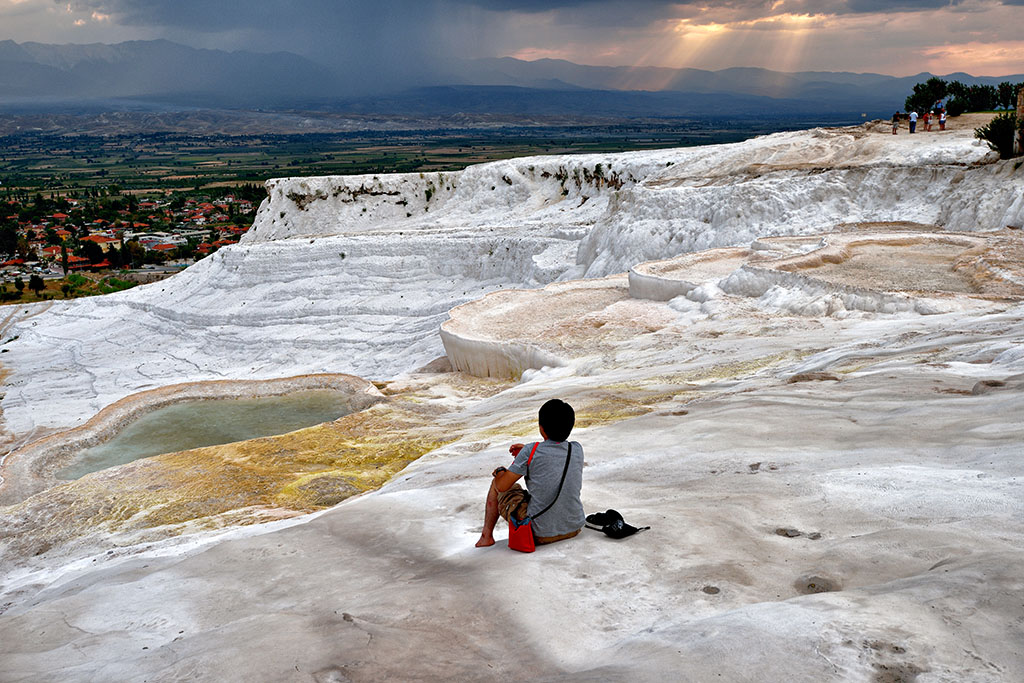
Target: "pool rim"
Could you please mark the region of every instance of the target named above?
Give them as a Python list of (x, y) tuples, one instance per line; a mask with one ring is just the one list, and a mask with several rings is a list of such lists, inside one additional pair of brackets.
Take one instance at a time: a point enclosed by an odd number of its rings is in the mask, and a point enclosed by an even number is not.
[(56, 478), (55, 473), (69, 464), (78, 452), (109, 440), (127, 425), (146, 414), (171, 405), (188, 401), (236, 398), (266, 398), (313, 390), (338, 391), (346, 395), (351, 413), (361, 410), (387, 399), (370, 380), (347, 374), (326, 373), (257, 380), (226, 379), (180, 383), (134, 393), (106, 406), (85, 423), (76, 427), (48, 434), (8, 453), (0, 463), (0, 506), (15, 504), (37, 493), (68, 481)]

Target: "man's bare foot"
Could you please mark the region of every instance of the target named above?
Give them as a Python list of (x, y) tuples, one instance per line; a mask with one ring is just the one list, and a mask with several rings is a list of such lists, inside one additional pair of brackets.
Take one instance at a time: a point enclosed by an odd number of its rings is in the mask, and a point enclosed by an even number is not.
[(475, 547), (486, 547), (494, 545), (495, 543), (493, 536), (486, 536), (482, 535), (475, 545)]

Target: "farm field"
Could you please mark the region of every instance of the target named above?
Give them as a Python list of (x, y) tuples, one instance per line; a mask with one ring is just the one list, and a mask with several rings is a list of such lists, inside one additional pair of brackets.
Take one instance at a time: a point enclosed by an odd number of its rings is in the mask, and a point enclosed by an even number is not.
[(141, 133), (93, 136), (31, 132), (0, 136), (0, 181), (2, 188), (63, 193), (74, 190), (115, 186), (130, 192), (199, 190), (265, 181), (272, 177), (456, 170), (472, 164), (527, 155), (627, 151), (734, 142), (757, 135), (798, 127), (793, 121), (680, 121), (660, 123), (619, 124), (602, 126), (506, 127), (484, 130), (363, 131), (351, 133), (232, 135), (225, 134)]

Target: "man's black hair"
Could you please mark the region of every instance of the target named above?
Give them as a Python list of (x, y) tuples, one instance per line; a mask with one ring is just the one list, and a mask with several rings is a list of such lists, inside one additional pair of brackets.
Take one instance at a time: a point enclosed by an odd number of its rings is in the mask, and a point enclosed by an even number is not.
[(558, 399), (552, 399), (543, 404), (539, 411), (539, 424), (544, 430), (548, 438), (561, 443), (567, 439), (573, 428), (575, 421), (575, 414), (573, 408), (568, 404)]

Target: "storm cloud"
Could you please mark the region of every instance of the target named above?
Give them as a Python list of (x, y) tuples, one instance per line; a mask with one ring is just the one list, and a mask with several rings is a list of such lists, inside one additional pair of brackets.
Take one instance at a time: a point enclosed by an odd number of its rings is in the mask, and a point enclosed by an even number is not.
[(0, 39), (82, 43), (164, 38), (196, 47), (263, 52), (290, 51), (350, 73), (353, 79), (384, 83), (429, 82), (433, 74), (451, 74), (461, 60), (479, 57), (558, 58), (586, 64), (671, 66), (719, 69), (734, 66), (759, 66), (781, 70), (848, 70), (907, 75), (929, 70), (942, 74), (957, 70), (993, 75), (1024, 72), (1024, 39), (1018, 33), (1024, 22), (1024, 0), (717, 0), (673, 2), (655, 0), (261, 0), (0, 0)]
[(50, 1), (80, 11), (97, 12), (125, 25), (164, 27), (183, 27), (204, 32), (250, 27), (266, 29), (296, 27), (346, 29), (353, 25), (367, 30), (375, 22), (381, 25), (393, 24), (403, 27), (422, 26), (425, 19), (427, 28), (439, 22), (460, 24), (460, 13), (473, 9), (507, 19), (516, 15), (543, 14), (560, 24), (573, 22), (594, 25), (632, 25), (679, 17), (731, 15), (744, 21), (788, 14), (835, 15), (858, 13), (880, 14), (924, 11), (963, 6), (1022, 5), (1024, 0), (839, 0), (733, 0), (676, 2), (661, 0), (438, 0), (390, 0), (386, 2), (354, 0), (220, 0), (214, 3), (202, 0), (58, 0)]

